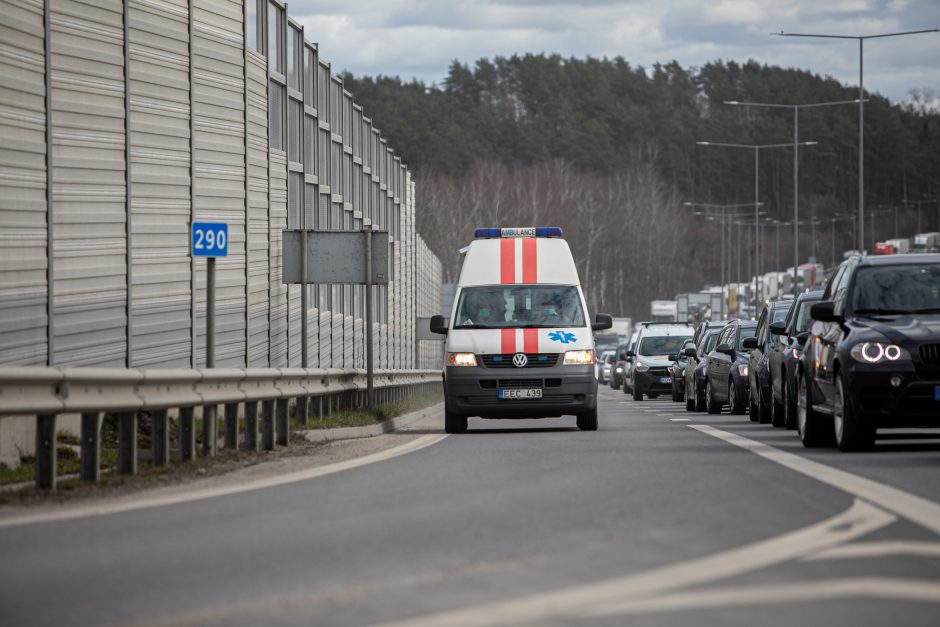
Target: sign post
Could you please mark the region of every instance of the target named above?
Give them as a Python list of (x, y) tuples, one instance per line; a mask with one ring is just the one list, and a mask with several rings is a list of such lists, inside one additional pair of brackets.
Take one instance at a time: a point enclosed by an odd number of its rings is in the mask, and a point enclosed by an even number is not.
[[(206, 368), (215, 368), (215, 343), (216, 257), (227, 257), (228, 235), (228, 223), (211, 223), (197, 222), (192, 224), (191, 243), (191, 252), (194, 257), (207, 257), (207, 281), (206, 358)], [(203, 452), (208, 455), (215, 455), (217, 451), (217, 406), (206, 406), (204, 410), (203, 423)]]
[(374, 405), (374, 367), (372, 345), (373, 336), (372, 287), (372, 247), (371, 228), (363, 229), (365, 246), (365, 262), (366, 269), (365, 273), (366, 291), (366, 358), (367, 380), (367, 408), (372, 409)]
[(366, 346), (367, 402), (370, 409), (374, 403), (373, 300), (372, 289), (374, 285), (390, 283), (390, 242), (388, 232), (365, 228), (360, 231), (325, 231), (287, 230), (283, 232), (283, 248), (282, 281), (289, 284), (358, 284), (366, 286)]

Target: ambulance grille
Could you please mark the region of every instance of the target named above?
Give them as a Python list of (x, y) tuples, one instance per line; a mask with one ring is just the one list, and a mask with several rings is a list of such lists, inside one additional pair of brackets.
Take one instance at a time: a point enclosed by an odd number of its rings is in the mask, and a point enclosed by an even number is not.
[[(540, 353), (526, 353), (528, 360), (528, 364), (523, 368), (546, 368), (555, 366), (559, 357), (559, 353), (550, 353), (546, 354)], [(484, 367), (489, 368), (515, 368), (512, 360), (514, 354), (504, 354), (500, 355), (483, 355), (482, 359)]]

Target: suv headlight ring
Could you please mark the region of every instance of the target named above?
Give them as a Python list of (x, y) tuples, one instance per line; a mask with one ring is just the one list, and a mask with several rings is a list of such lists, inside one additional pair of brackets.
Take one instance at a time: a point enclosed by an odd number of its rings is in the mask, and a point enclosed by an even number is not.
[(911, 360), (911, 354), (905, 349), (895, 344), (891, 344), (879, 342), (862, 342), (853, 346), (850, 352), (851, 356), (858, 362), (868, 364), (892, 363), (900, 361), (907, 361)]

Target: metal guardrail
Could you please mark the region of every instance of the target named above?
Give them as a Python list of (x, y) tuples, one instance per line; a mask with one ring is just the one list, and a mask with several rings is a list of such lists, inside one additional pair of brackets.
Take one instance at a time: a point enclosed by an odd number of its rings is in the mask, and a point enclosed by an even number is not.
[[(135, 475), (138, 465), (137, 439), (139, 412), (149, 413), (152, 421), (152, 456), (154, 465), (168, 465), (170, 449), (168, 410), (178, 409), (180, 460), (189, 462), (196, 457), (195, 407), (202, 407), (203, 455), (215, 456), (218, 444), (218, 405), (224, 405), (224, 448), (238, 448), (240, 420), (244, 419), (244, 449), (258, 450), (259, 402), (261, 406), (261, 448), (272, 451), (276, 445), (289, 445), (289, 401), (296, 401), (297, 422), (304, 426), (311, 417), (326, 416), (336, 410), (364, 405), (367, 383), (365, 370), (284, 368), (276, 369), (120, 369), (104, 368), (0, 367), (0, 416), (36, 415), (36, 483), (39, 488), (54, 489), (56, 484), (56, 417), (61, 414), (81, 414), (81, 479), (89, 481), (100, 480), (100, 431), (103, 413), (117, 414), (119, 427), (118, 472)], [(374, 377), (376, 401), (382, 404), (439, 386), (440, 370), (376, 370)]]

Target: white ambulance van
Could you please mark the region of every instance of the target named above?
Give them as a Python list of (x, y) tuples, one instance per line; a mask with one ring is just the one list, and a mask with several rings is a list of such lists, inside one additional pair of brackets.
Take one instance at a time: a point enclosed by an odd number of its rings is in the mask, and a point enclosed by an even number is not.
[(555, 227), (479, 228), (465, 253), (450, 319), (435, 315), (430, 322), (431, 331), (446, 335), (443, 381), (445, 398), (445, 432), (452, 433), (466, 432), (469, 416), (489, 418), (535, 418), (574, 415), (581, 430), (597, 430), (597, 383), (593, 372), (595, 357), (593, 331), (612, 328), (611, 315), (599, 314), (590, 322), (574, 260), (560, 228)]

